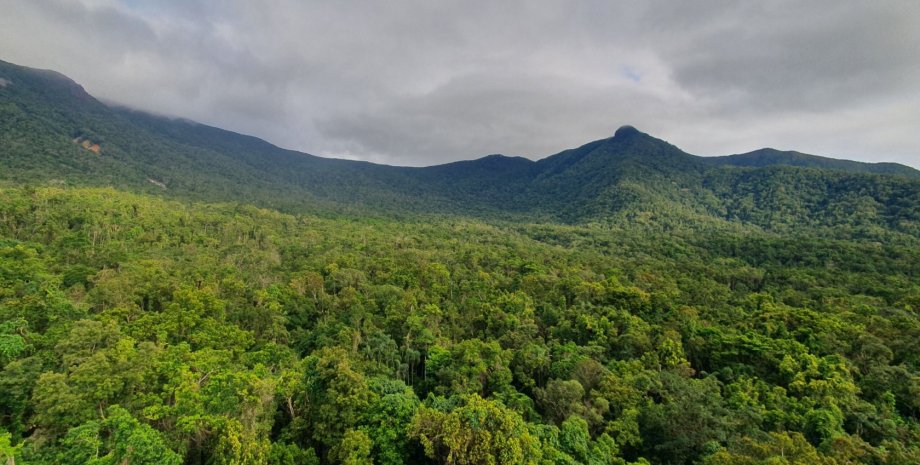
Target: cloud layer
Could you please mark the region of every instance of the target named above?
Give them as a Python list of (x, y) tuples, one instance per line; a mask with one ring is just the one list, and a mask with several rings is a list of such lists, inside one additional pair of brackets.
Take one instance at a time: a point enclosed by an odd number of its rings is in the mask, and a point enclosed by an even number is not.
[(427, 165), (497, 153), (538, 158), (611, 134), (619, 125), (630, 124), (699, 155), (733, 154), (766, 146), (868, 161), (895, 161), (920, 166), (920, 3), (913, 1), (862, 1), (680, 2), (515, 0), (505, 1), (321, 1), (273, 0), (268, 2), (196, 0), (0, 0), (0, 60), (61, 71), (81, 83), (95, 96), (145, 110), (183, 117), (261, 137), (279, 145), (316, 154), (404, 165)]

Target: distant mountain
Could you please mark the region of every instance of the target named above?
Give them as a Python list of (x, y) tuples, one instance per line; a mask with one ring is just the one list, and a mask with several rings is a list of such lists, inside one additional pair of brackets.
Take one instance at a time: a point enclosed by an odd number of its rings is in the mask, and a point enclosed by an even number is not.
[(760, 167), (778, 165), (806, 167), (837, 170), (858, 173), (893, 174), (917, 177), (919, 172), (912, 168), (896, 163), (867, 163), (816, 156), (794, 151), (782, 151), (770, 148), (764, 148), (746, 153), (726, 156), (710, 157), (706, 158), (707, 161), (716, 165), (728, 165), (746, 167)]
[(627, 125), (611, 136), (537, 161), (499, 155), (423, 168), (397, 167), (321, 157), (282, 149), (260, 139), (180, 119), (172, 119), (103, 104), (62, 74), (0, 63), (0, 180), (17, 184), (60, 183), (75, 185), (103, 185), (189, 199), (242, 202), (289, 211), (348, 211), (383, 214), (453, 214), (532, 221), (591, 222), (639, 221), (740, 223), (775, 229), (838, 226), (873, 227), (920, 234), (920, 171), (893, 163), (871, 164), (765, 149), (746, 154), (707, 158), (695, 156)]

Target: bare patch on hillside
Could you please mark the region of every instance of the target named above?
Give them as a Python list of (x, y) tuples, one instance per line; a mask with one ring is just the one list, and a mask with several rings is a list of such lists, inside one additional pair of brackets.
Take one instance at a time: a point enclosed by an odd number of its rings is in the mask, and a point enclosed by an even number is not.
[(88, 151), (90, 151), (96, 154), (100, 154), (101, 148), (99, 144), (89, 139), (81, 137), (73, 139), (73, 142)]

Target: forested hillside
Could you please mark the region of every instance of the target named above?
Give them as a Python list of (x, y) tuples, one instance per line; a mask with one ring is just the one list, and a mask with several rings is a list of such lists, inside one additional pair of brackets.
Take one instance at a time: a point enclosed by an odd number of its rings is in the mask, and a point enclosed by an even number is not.
[(784, 230), (792, 226), (828, 226), (877, 225), (916, 235), (920, 201), (920, 171), (898, 164), (869, 164), (766, 149), (752, 154), (710, 158), (693, 156), (668, 143), (625, 125), (612, 136), (535, 161), (498, 155), (432, 167), (408, 168), (318, 157), (273, 146), (263, 140), (187, 121), (162, 117), (102, 104), (64, 75), (0, 62), (0, 77), (10, 83), (0, 88), (0, 179), (18, 184), (114, 187), (166, 197), (213, 202), (234, 201), (295, 213), (349, 214), (394, 216), (410, 213), (461, 215), (493, 220), (544, 221), (574, 224), (617, 222), (642, 217), (681, 222), (718, 221), (751, 224), (771, 230)]
[(0, 451), (0, 462), (14, 464), (175, 465), (415, 464), (494, 465), (920, 464), (920, 175), (902, 165), (859, 163), (770, 150), (719, 158), (700, 158), (626, 125), (609, 137), (537, 161), (499, 155), (420, 169), (314, 157), (221, 129), (104, 105), (63, 75), (0, 62)]
[(687, 463), (906, 464), (920, 461), (920, 346), (919, 248), (917, 238), (902, 234), (879, 240), (840, 240), (817, 235), (783, 235), (719, 226), (664, 231), (654, 224), (609, 228), (530, 224), (488, 224), (462, 219), (402, 221), (292, 216), (238, 204), (185, 204), (106, 189), (13, 189), (0, 190), (0, 391), (0, 454), (21, 463), (244, 464), (363, 463), (548, 464)]

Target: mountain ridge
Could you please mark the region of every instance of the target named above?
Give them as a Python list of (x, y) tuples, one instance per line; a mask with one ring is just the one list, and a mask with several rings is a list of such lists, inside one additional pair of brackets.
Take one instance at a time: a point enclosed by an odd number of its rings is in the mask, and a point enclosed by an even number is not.
[(740, 154), (722, 156), (704, 157), (712, 163), (746, 167), (756, 167), (772, 165), (778, 165), (821, 168), (836, 169), (846, 171), (864, 171), (879, 174), (898, 174), (915, 176), (917, 170), (902, 164), (890, 162), (879, 162), (869, 163), (850, 160), (825, 157), (789, 150), (779, 150), (771, 148), (763, 148)]
[[(324, 157), (282, 148), (262, 139), (198, 123), (105, 104), (85, 92), (81, 85), (60, 74), (0, 62), (0, 76), (10, 83), (0, 89), (0, 143), (3, 148), (1, 179), (16, 182), (46, 182), (57, 179), (76, 184), (105, 185), (202, 200), (237, 201), (288, 211), (347, 210), (396, 214), (411, 212), (576, 223), (632, 218), (639, 214), (668, 221), (704, 217), (730, 222), (750, 222), (766, 228), (777, 226), (772, 216), (758, 210), (771, 206), (787, 168), (809, 188), (788, 194), (781, 200), (801, 207), (787, 209), (797, 216), (784, 224), (802, 223), (828, 225), (851, 221), (852, 216), (825, 213), (853, 201), (847, 196), (858, 186), (861, 205), (873, 205), (873, 220), (896, 226), (905, 210), (887, 208), (906, 199), (920, 198), (920, 172), (904, 165), (864, 163), (768, 149), (721, 157), (699, 157), (626, 124), (607, 137), (536, 160), (493, 154), (484, 157), (424, 167), (403, 167)], [(915, 229), (911, 212), (908, 229)], [(765, 186), (747, 186), (755, 180)]]
[[(791, 166), (809, 166), (818, 161), (842, 162), (840, 166), (860, 167), (865, 168), (874, 166), (885, 167), (885, 170), (872, 171), (881, 174), (906, 174), (920, 177), (920, 170), (895, 162), (868, 162), (808, 154), (792, 150), (781, 150), (766, 147), (739, 154), (708, 156), (702, 156), (686, 153), (698, 158), (738, 166), (763, 166), (756, 164), (765, 159), (772, 158), (769, 164), (787, 164)], [(182, 123), (201, 128), (220, 131), (240, 137), (252, 139), (276, 149), (317, 158), (355, 162), (361, 162), (364, 160), (353, 160), (335, 157), (326, 157), (314, 155), (308, 152), (284, 148), (259, 137), (228, 130), (182, 117), (161, 115), (148, 111), (129, 107), (116, 102), (104, 102), (89, 94), (82, 85), (56, 70), (27, 67), (0, 60), (0, 70), (19, 69), (58, 82), (71, 91), (73, 96), (108, 108), (115, 111), (136, 113), (177, 123)], [(366, 161), (375, 165), (399, 168), (430, 168), (463, 161), (477, 161), (496, 156), (511, 158), (518, 158), (538, 162), (575, 149), (566, 149), (561, 152), (536, 159), (522, 156), (513, 156), (496, 153), (477, 158), (458, 160), (441, 164), (418, 166), (390, 165)], [(590, 142), (584, 145), (615, 139), (625, 139), (644, 136), (653, 137), (629, 124), (624, 124), (617, 129), (611, 137)], [(16, 81), (8, 81), (12, 86)]]

